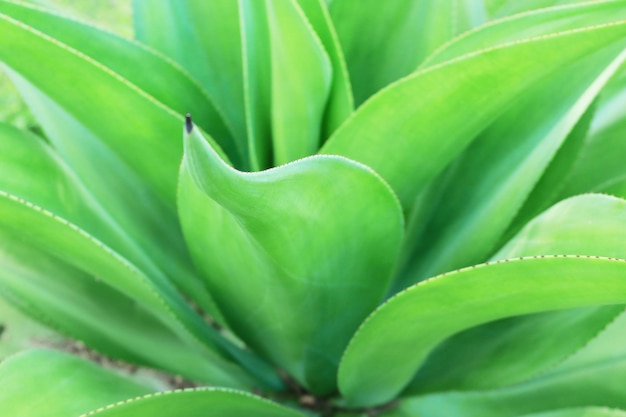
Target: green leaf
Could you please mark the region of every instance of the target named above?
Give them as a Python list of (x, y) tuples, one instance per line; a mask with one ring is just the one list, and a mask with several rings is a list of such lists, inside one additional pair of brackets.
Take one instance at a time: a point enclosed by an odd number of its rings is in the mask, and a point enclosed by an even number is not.
[(329, 8), (346, 60), (355, 95), (356, 103), (360, 104), (383, 87), (413, 72), (424, 59), (438, 47), (455, 36), (475, 26), (482, 24), (486, 18), (482, 0), (396, 0), (393, 7), (385, 7), (375, 0), (335, 0), (330, 3)]
[(27, 349), (44, 346), (57, 346), (65, 342), (65, 338), (52, 330), (41, 325), (22, 313), (8, 302), (0, 297), (0, 362), (8, 356)]
[(234, 364), (229, 365), (214, 354), (204, 352), (193, 345), (186, 342), (153, 314), (134, 300), (113, 289), (103, 281), (38, 250), (21, 240), (18, 234), (12, 234), (0, 229), (0, 265), (0, 294), (12, 304), (31, 317), (68, 336), (82, 341), (87, 345), (114, 358), (165, 370), (177, 374), (183, 375), (192, 380), (234, 387), (250, 387), (256, 384)]
[[(467, 32), (442, 47), (426, 59), (420, 68), (425, 68), (443, 63), (467, 54), (473, 52), (521, 41), (528, 39), (575, 29), (581, 26), (581, 21), (587, 26), (599, 25), (624, 17), (623, 0), (600, 0), (578, 4), (573, 0), (566, 0), (562, 6), (544, 9), (530, 3), (534, 0), (529, 0), (523, 2), (513, 1), (513, 3), (528, 7), (529, 12), (518, 15), (492, 21), (475, 30)], [(559, 2), (554, 0), (538, 0), (534, 2), (553, 3)]]
[(584, 408), (566, 409), (539, 413), (527, 414), (521, 417), (622, 417), (626, 416), (626, 411), (622, 410), (596, 407), (588, 407)]
[[(133, 0), (133, 13), (135, 32), (138, 40), (169, 56), (189, 71), (214, 100), (219, 113), (223, 113), (226, 122), (235, 137), (234, 152), (228, 153), (235, 165), (242, 169), (247, 169), (250, 163), (246, 133), (246, 123), (244, 107), (244, 71), (242, 53), (242, 40), (238, 7), (238, 2), (234, 0), (214, 0), (210, 1), (196, 0), (181, 2), (174, 0), (167, 0), (155, 2), (150, 0)], [(200, 122), (204, 110), (187, 109), (183, 113), (192, 112)]]
[[(174, 206), (176, 179), (182, 153), (182, 144), (173, 138), (178, 137), (181, 115), (114, 71), (75, 49), (50, 37), (44, 33), (18, 21), (0, 11), (0, 32), (12, 41), (0, 43), (0, 60), (54, 101), (92, 133), (97, 132), (98, 137), (136, 172), (173, 211)], [(158, 73), (160, 67), (148, 67), (143, 70), (132, 68), (135, 73)], [(157, 56), (150, 60), (133, 62), (154, 64), (159, 61)], [(135, 51), (143, 51), (139, 56), (146, 55), (146, 51), (136, 46)], [(42, 61), (46, 63), (45, 71), (41, 66)], [(164, 73), (172, 74), (171, 68)], [(200, 105), (207, 102), (205, 97)], [(142, 140), (130, 140), (138, 137)], [(90, 40), (87, 34), (85, 41)]]
[(73, 356), (49, 350), (35, 350), (16, 355), (0, 363), (0, 408), (6, 416), (62, 417), (79, 415), (100, 407), (132, 397), (148, 394), (153, 390), (98, 367), (94, 364), (79, 359)]
[(587, 306), (625, 303), (626, 274), (626, 261), (609, 258), (566, 256), (542, 256), (475, 266), (425, 281), (395, 296), (369, 317), (352, 339), (342, 359), (339, 370), (339, 385), (342, 393), (354, 404), (378, 404), (390, 400), (404, 388), (429, 354), (441, 341), (462, 330), (497, 319), (538, 312)]
[[(480, 391), (464, 393), (445, 393), (420, 396), (401, 401), (398, 409), (385, 417), (416, 417), (426, 415), (453, 417), (477, 416), (486, 417), (513, 417), (529, 414), (576, 407), (606, 407), (626, 409), (626, 401), (623, 395), (623, 382), (626, 377), (626, 361), (623, 357), (566, 372), (550, 374), (513, 387), (489, 391)], [(615, 416), (622, 416), (626, 413), (617, 410)]]
[(498, 4), (494, 4), (490, 14), (493, 17), (498, 17), (496, 18), (532, 11), (538, 9), (562, 6), (567, 6), (573, 4), (589, 2), (586, 0), (526, 0), (522, 2), (514, 0), (490, 0), (494, 3), (500, 3)]
[(600, 102), (581, 156), (567, 182), (561, 196), (565, 197), (591, 191), (609, 193), (621, 197), (626, 197), (626, 170), (619, 156), (624, 150), (623, 132), (626, 127), (624, 105), (626, 98), (626, 71), (622, 68), (619, 76), (608, 86)]
[(326, 5), (320, 0), (296, 0), (311, 24), (324, 47), (329, 57), (332, 67), (332, 81), (331, 90), (323, 121), (322, 132), (322, 140), (326, 139), (344, 122), (354, 109), (354, 103), (347, 66), (338, 38)]
[(295, 0), (287, 0), (276, 2), (270, 0), (266, 2), (270, 32), (271, 48), (272, 122), (274, 165), (281, 165), (314, 154), (320, 146), (322, 133), (320, 127), (331, 89), (332, 69), (330, 59), (320, 40)]
[(418, 219), (414, 221), (429, 221), (419, 242), (413, 242), (413, 261), (406, 268), (403, 287), (440, 273), (484, 261), (495, 250), (498, 243), (551, 164), (571, 132), (607, 83), (626, 59), (623, 46), (615, 45), (581, 59), (576, 64), (557, 71), (518, 96), (516, 102), (510, 107), (469, 146), (467, 150), (455, 163), (456, 172), (430, 219)]
[[(169, 328), (182, 340), (204, 353), (215, 363), (219, 373), (221, 367), (231, 370), (236, 366), (221, 357), (209, 347), (231, 358), (236, 358), (247, 363), (247, 356), (229, 344), (212, 328), (197, 315), (161, 272), (143, 259), (116, 224), (109, 222), (106, 215), (76, 178), (72, 171), (55, 155), (46, 143), (33, 136), (4, 125), (0, 125), (1, 172), (0, 179), (0, 229), (5, 232), (1, 241), (9, 253), (17, 243), (11, 243), (18, 235), (33, 251), (48, 254), (84, 273), (89, 277), (94, 277), (128, 297)], [(4, 268), (30, 265), (28, 252), (23, 252), (6, 261)], [(36, 304), (33, 300), (39, 294), (26, 291), (19, 296), (28, 304)], [(55, 280), (38, 270), (36, 279)], [(4, 279), (14, 279), (7, 269)], [(72, 310), (73, 317), (80, 316), (80, 310)], [(71, 332), (72, 328), (64, 328), (65, 333)], [(28, 308), (36, 309), (37, 305)]]
[[(559, 200), (559, 195), (565, 184), (564, 178), (568, 178), (571, 173), (576, 162), (581, 157), (590, 124), (594, 117), (597, 102), (597, 98), (588, 108), (571, 131), (545, 171), (526, 200), (501, 240), (504, 244), (514, 236), (530, 221)], [(499, 243), (496, 247), (502, 247)]]
[(390, 275), (402, 235), (402, 217), (397, 201), (389, 188), (372, 171), (361, 165), (340, 157), (326, 156), (311, 157), (277, 168), (257, 173), (242, 173), (227, 166), (205, 141), (197, 129), (193, 130), (186, 140), (186, 152), (180, 180), (179, 203), (183, 228), (192, 253), (229, 325), (248, 345), (288, 371), (300, 382), (316, 393), (330, 393), (335, 387), (335, 374), (338, 360), (351, 334), (363, 319), (381, 300), (389, 284)]
[(561, 373), (574, 371), (588, 367), (595, 366), (605, 363), (615, 362), (623, 358), (626, 353), (626, 316), (624, 306), (622, 306), (622, 313), (614, 320), (610, 323), (593, 339), (581, 349), (573, 354), (560, 364), (549, 371), (547, 375), (556, 375)]
[[(522, 416), (515, 416), (518, 417), (626, 417), (626, 411), (617, 409), (600, 407), (585, 407), (583, 408), (567, 408), (539, 413), (525, 414)], [(381, 414), (381, 417), (418, 417), (422, 415), (419, 411), (414, 411), (410, 409), (410, 406), (404, 405), (400, 405), (400, 407), (388, 413)], [(410, 400), (406, 402), (410, 405)]]
[(272, 163), (271, 103), (271, 73), (271, 58), (268, 20), (264, 1), (255, 0), (239, 0), (240, 20), (242, 42), (245, 108), (248, 145), (250, 150), (251, 166), (252, 170), (259, 170), (271, 167)]
[(175, 415), (179, 417), (194, 417), (204, 415), (209, 411), (211, 416), (220, 417), (239, 417), (244, 416), (267, 417), (304, 417), (304, 414), (259, 397), (243, 392), (220, 389), (205, 388), (201, 389), (168, 392), (150, 395), (116, 404), (86, 414), (81, 417), (133, 417), (141, 415), (148, 415), (154, 417), (169, 417)]
[[(399, 196), (404, 208), (408, 209), (425, 186), (438, 174), (486, 127), (521, 93), (549, 74), (615, 42), (623, 42), (626, 25), (619, 22), (586, 28), (583, 21), (579, 29), (531, 39), (474, 53), (440, 65), (419, 71), (379, 93), (358, 109), (349, 120), (339, 128), (322, 149), (322, 153), (342, 155), (366, 164), (374, 169), (389, 183)], [(475, 87), (489, 84), (489, 90)], [(534, 58), (539, 55), (543, 56), (540, 61)]]
[[(89, 196), (84, 198), (93, 202), (99, 214), (92, 224), (108, 223), (108, 227), (101, 227), (98, 231), (110, 234), (109, 230), (116, 230), (118, 234), (124, 235), (125, 245), (133, 248), (122, 251), (118, 245), (116, 249), (150, 270), (158, 269), (160, 274), (164, 274), (200, 306), (219, 320), (220, 316), (215, 305), (193, 270), (175, 214), (158, 199), (140, 179), (93, 134), (60, 107), (17, 74), (13, 73), (12, 78), (26, 98), (30, 107), (37, 115), (56, 151), (70, 166), (81, 184), (71, 187), (84, 189)], [(23, 169), (29, 165), (27, 153), (19, 169)], [(102, 172), (108, 172), (107, 180), (103, 181)], [(15, 150), (16, 145), (6, 144)]]
[[(547, 313), (524, 317), (513, 318), (467, 330), (447, 340), (433, 352), (410, 384), (407, 392), (421, 392), (435, 390), (483, 389), (498, 387), (526, 380), (553, 367), (570, 355), (580, 349), (601, 331), (618, 315), (623, 316), (624, 306), (616, 305)], [(624, 200), (598, 195), (584, 195), (561, 202), (533, 221), (498, 253), (495, 259), (499, 259), (542, 254), (583, 254), (614, 257), (626, 259), (626, 251), (621, 243), (626, 237), (626, 205)], [(616, 346), (624, 345), (611, 339), (610, 343)], [(471, 358), (466, 357), (468, 350), (472, 352)]]

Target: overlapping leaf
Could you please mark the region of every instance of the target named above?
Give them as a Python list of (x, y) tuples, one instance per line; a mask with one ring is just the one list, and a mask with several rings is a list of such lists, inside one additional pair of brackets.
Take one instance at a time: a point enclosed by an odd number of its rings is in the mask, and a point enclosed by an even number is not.
[[(22, 9), (18, 9), (10, 2), (3, 1), (0, 18), (0, 31), (12, 41), (0, 43), (0, 59), (10, 68), (32, 84), (78, 121), (132, 168), (170, 208), (174, 207), (177, 171), (182, 155), (182, 144), (177, 140), (181, 118), (176, 111), (189, 111), (178, 108), (174, 110), (152, 96), (155, 84), (161, 88), (176, 79), (176, 85), (187, 86), (186, 90), (190, 97), (177, 102), (189, 102), (190, 98), (197, 98), (196, 107), (209, 109), (206, 97), (197, 92), (191, 92), (195, 87), (182, 73), (161, 58), (136, 45), (123, 47), (125, 41), (108, 40), (121, 46), (115, 49), (121, 55), (107, 54), (117, 60), (118, 66), (113, 69), (96, 61), (88, 55), (47, 35), (43, 30), (51, 27), (58, 28), (54, 33), (82, 29), (83, 36), (68, 36), (67, 40), (72, 39), (82, 48), (82, 43), (97, 35), (96, 31), (66, 23), (51, 22), (48, 16), (37, 14), (31, 23), (42, 24), (41, 31), (15, 19), (9, 13), (22, 17)], [(159, 74), (161, 70), (173, 79), (162, 79), (157, 82), (142, 82), (154, 87), (144, 90), (116, 72), (125, 66), (126, 72)], [(129, 56), (121, 56), (123, 52), (130, 53), (137, 65), (150, 64), (142, 71), (127, 66)], [(146, 77), (135, 77), (134, 82)], [(131, 117), (139, 113), (142, 117)], [(171, 90), (164, 89), (171, 95)], [(98, 38), (109, 38), (105, 35)]]
[(496, 248), (497, 244), (536, 186), (550, 186), (554, 184), (539, 184), (540, 180), (568, 138), (576, 141), (579, 137), (570, 133), (626, 58), (621, 44), (580, 60), (573, 66), (560, 70), (520, 95), (514, 104), (480, 135), (455, 162), (455, 174), (448, 180), (450, 185), (443, 193), (430, 218), (413, 220), (428, 223), (423, 232), (420, 243), (413, 242), (414, 262), (407, 267), (407, 276), (403, 277), (407, 284), (447, 271), (484, 261)]
[(413, 72), (422, 61), (439, 46), (459, 34), (484, 22), (486, 16), (482, 0), (461, 1), (457, 0), (430, 0), (422, 1), (404, 0), (394, 1), (394, 7), (382, 7), (378, 1), (348, 0), (333, 0), (328, 7), (343, 50), (345, 54), (350, 76), (354, 88), (356, 103), (360, 104), (383, 87)]
[(193, 255), (230, 326), (252, 347), (286, 369), (305, 386), (317, 393), (330, 393), (335, 387), (335, 371), (340, 354), (357, 325), (382, 298), (387, 288), (402, 234), (402, 218), (397, 201), (388, 187), (366, 167), (343, 158), (325, 156), (308, 158), (277, 168), (257, 173), (243, 173), (234, 170), (221, 161), (195, 127), (186, 140), (185, 161), (181, 172), (179, 201), (183, 228)]
[(343, 357), (339, 371), (339, 385), (342, 393), (355, 404), (377, 404), (390, 400), (404, 388), (429, 354), (441, 341), (462, 330), (497, 319), (545, 311), (596, 305), (620, 304), (626, 302), (626, 261), (618, 259), (569, 256), (541, 256), (472, 267), (425, 281), (394, 297), (369, 317), (352, 339)]
[(323, 45), (295, 0), (287, 0), (279, 2), (266, 1), (270, 31), (271, 51), (271, 60), (272, 110), (271, 114), (274, 157), (274, 165), (281, 165), (314, 154), (320, 146), (322, 133), (321, 126), (331, 88), (332, 70), (330, 59)]
[(256, 416), (261, 417), (304, 417), (304, 414), (259, 397), (243, 392), (220, 389), (197, 389), (195, 390), (175, 391), (146, 396), (116, 404), (86, 414), (80, 417), (132, 417), (145, 414), (156, 417), (169, 417), (173, 415), (181, 417), (196, 417), (210, 412), (211, 416), (222, 417)]
[[(41, 320), (73, 336), (87, 340), (112, 355), (142, 361), (165, 368), (178, 366), (168, 362), (176, 349), (197, 357), (206, 356), (198, 365), (205, 367), (206, 377), (231, 380), (229, 373), (239, 374), (235, 380), (245, 376), (235, 365), (220, 357), (206, 346), (228, 350), (228, 343), (196, 315), (160, 272), (144, 261), (116, 224), (110, 221), (69, 168), (58, 159), (44, 141), (5, 125), (0, 128), (2, 154), (0, 167), (5, 174), (0, 181), (0, 225), (3, 262), (2, 275), (3, 295)], [(170, 338), (172, 342), (164, 343), (163, 351), (146, 349), (150, 344), (148, 336)], [(98, 317), (114, 305), (117, 311), (105, 320)], [(114, 328), (126, 337), (116, 339)], [(188, 367), (195, 377), (203, 377), (192, 368)], [(139, 329), (145, 326), (149, 330), (144, 336)], [(182, 361), (181, 366), (187, 366), (190, 362)]]
[[(471, 415), (490, 417), (512, 417), (545, 412), (562, 409), (581, 407), (609, 407), (626, 410), (626, 402), (623, 395), (623, 381), (626, 376), (626, 362), (623, 357), (565, 372), (551, 374), (523, 384), (497, 390), (462, 393), (443, 393), (416, 397), (402, 401), (397, 410), (385, 417), (415, 417), (426, 415), (453, 417), (464, 417)], [(591, 416), (624, 416), (624, 411), (598, 411), (592, 411)], [(570, 412), (562, 411), (552, 411), (557, 414), (568, 416)]]
[[(224, 115), (227, 125), (233, 133), (235, 141), (231, 145), (232, 151), (229, 155), (237, 167), (246, 169), (249, 165), (249, 159), (244, 107), (244, 73), (241, 49), (240, 20), (237, 1), (225, 0), (206, 1), (196, 0), (181, 2), (174, 0), (168, 0), (156, 2), (149, 0), (133, 0), (133, 14), (136, 38), (140, 41), (162, 52), (173, 59), (189, 71), (201, 84), (214, 100), (219, 113)], [(188, 108), (182, 112), (193, 111), (199, 124), (204, 110)]]
[(624, 130), (626, 126), (624, 122), (624, 102), (626, 98), (624, 87), (626, 83), (626, 72), (623, 67), (619, 75), (606, 89), (600, 102), (583, 151), (563, 191), (562, 196), (568, 196), (591, 191), (608, 193), (622, 197), (626, 197), (626, 171), (624, 165), (619, 157), (624, 151)]
[[(486, 389), (505, 386), (527, 380), (551, 368), (583, 346), (625, 309), (623, 305), (593, 307), (513, 318), (470, 329), (447, 340), (434, 351), (408, 387), (407, 392), (421, 392), (435, 390), (457, 390)], [(588, 195), (573, 198), (558, 204), (533, 221), (498, 253), (494, 259), (499, 259), (546, 254), (585, 254), (626, 259), (623, 242), (626, 237), (626, 202), (620, 199), (599, 195)]]
[(36, 350), (14, 356), (0, 364), (0, 408), (5, 415), (10, 416), (64, 417), (77, 416), (103, 406), (129, 398), (150, 393), (155, 390), (99, 368), (94, 364), (86, 362), (70, 355), (48, 350)]
[[(623, 38), (624, 25), (618, 14), (606, 12), (606, 25), (585, 27), (584, 20), (577, 29), (526, 40), (473, 53), (446, 63), (419, 71), (377, 94), (360, 108), (331, 138), (322, 149), (323, 153), (343, 155), (369, 165), (386, 179), (399, 196), (405, 209), (410, 207), (419, 193), (438, 174), (486, 127), (510, 104), (516, 99), (518, 94), (557, 69), (564, 67)], [(615, 11), (624, 10), (619, 2), (614, 4)], [(541, 61), (535, 58), (542, 55)]]

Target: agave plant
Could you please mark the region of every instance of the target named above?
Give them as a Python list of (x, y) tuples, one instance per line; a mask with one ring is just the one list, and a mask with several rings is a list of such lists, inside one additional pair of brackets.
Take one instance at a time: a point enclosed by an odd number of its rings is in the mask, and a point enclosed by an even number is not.
[(398, 0), (389, 3), (372, 0), (134, 0), (134, 41), (35, 6), (0, 0), (0, 59), (43, 131), (42, 137), (0, 124), (0, 295), (22, 313), (108, 357), (182, 377), (197, 388), (162, 392), (151, 383), (55, 350), (28, 350), (0, 363), (0, 408), (5, 416), (71, 417), (178, 416), (373, 416), (396, 417), (513, 416), (557, 417), (626, 415), (626, 280), (626, 167), (623, 162), (626, 138), (626, 1)]

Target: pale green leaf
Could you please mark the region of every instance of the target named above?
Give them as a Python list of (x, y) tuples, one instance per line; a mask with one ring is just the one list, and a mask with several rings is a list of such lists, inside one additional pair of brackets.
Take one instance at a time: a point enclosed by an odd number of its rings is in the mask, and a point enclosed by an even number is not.
[(414, 258), (406, 268), (403, 287), (437, 274), (484, 261), (490, 255), (549, 167), (573, 129), (626, 58), (623, 46), (615, 45), (581, 59), (574, 65), (559, 70), (518, 96), (514, 104), (510, 107), (469, 146), (467, 150), (455, 163), (455, 173), (430, 219), (415, 219), (415, 221), (427, 222), (420, 241), (412, 242)]
[[(475, 30), (467, 32), (443, 46), (433, 54), (422, 64), (422, 68), (440, 64), (466, 54), (510, 43), (519, 42), (529, 38), (553, 34), (578, 28), (583, 22), (587, 26), (599, 25), (626, 17), (623, 0), (602, 0), (586, 1), (581, 4), (571, 0), (561, 2), (565, 5), (545, 9), (537, 7), (529, 7), (530, 12), (492, 21)], [(521, 5), (529, 5), (534, 0), (526, 0), (522, 2), (515, 0), (511, 2)], [(537, 0), (546, 3), (551, 2), (556, 4), (556, 0)]]
[(622, 417), (626, 416), (626, 411), (622, 410), (598, 407), (587, 407), (585, 408), (564, 409), (539, 413), (527, 414), (519, 417)]
[(215, 417), (240, 417), (244, 416), (267, 417), (305, 417), (301, 413), (263, 398), (239, 391), (208, 388), (210, 389), (201, 389), (166, 392), (142, 397), (112, 405), (86, 414), (80, 417), (134, 417), (138, 416), (167, 417), (175, 416), (180, 417), (197, 417), (209, 414)]
[(278, 2), (267, 0), (266, 4), (270, 29), (271, 53), (272, 134), (274, 157), (274, 165), (281, 165), (314, 154), (320, 146), (322, 133), (321, 125), (330, 93), (333, 72), (330, 59), (318, 36), (295, 0), (286, 0)]
[(180, 180), (179, 203), (183, 228), (193, 255), (228, 323), (247, 344), (290, 372), (297, 380), (315, 392), (329, 394), (335, 387), (335, 373), (339, 358), (351, 334), (363, 319), (381, 300), (387, 288), (402, 234), (402, 218), (397, 201), (389, 188), (372, 171), (361, 165), (339, 157), (311, 157), (277, 168), (257, 173), (241, 173), (223, 163), (194, 127), (186, 142), (186, 154)]
[(625, 151), (624, 144), (624, 133), (626, 126), (625, 118), (626, 88), (626, 71), (622, 68), (619, 76), (608, 86), (600, 102), (590, 129), (584, 148), (578, 161), (562, 192), (562, 196), (569, 196), (586, 192), (600, 192), (609, 193), (621, 197), (626, 197), (626, 169), (620, 156)]
[(512, 0), (491, 0), (494, 4), (490, 14), (493, 17), (500, 17), (532, 11), (538, 9), (561, 6), (564, 6), (572, 4), (593, 2), (594, 0), (526, 0), (522, 1)]
[(229, 364), (210, 352), (205, 352), (192, 344), (187, 343), (153, 314), (134, 300), (113, 289), (99, 278), (90, 275), (34, 248), (20, 239), (19, 234), (13, 234), (0, 230), (0, 294), (20, 310), (37, 320), (111, 357), (168, 371), (198, 381), (234, 387), (252, 387), (255, 383), (234, 364)]
[(149, 393), (154, 390), (130, 381), (118, 375), (72, 356), (58, 352), (45, 350), (36, 350), (14, 356), (0, 364), (0, 408), (4, 415), (18, 417), (34, 416), (41, 417), (73, 417), (108, 404)]
[[(249, 355), (231, 345), (197, 315), (161, 272), (149, 263), (143, 261), (143, 257), (115, 224), (108, 221), (107, 217), (68, 167), (57, 157), (46, 143), (33, 136), (4, 125), (0, 125), (1, 172), (0, 183), (0, 227), (6, 233), (1, 241), (7, 251), (13, 249), (10, 243), (16, 236), (28, 243), (33, 250), (47, 254), (83, 272), (89, 277), (95, 277), (130, 298), (159, 321), (171, 329), (181, 340), (202, 351), (219, 366), (230, 369), (235, 365), (220, 357), (214, 350), (250, 365)], [(12, 265), (28, 264), (28, 254), (17, 256), (18, 261), (11, 261)], [(34, 308), (38, 307), (29, 294), (23, 292), (21, 297)], [(6, 280), (14, 276), (6, 270)], [(80, 312), (74, 309), (73, 316), (80, 316)], [(71, 332), (72, 328), (64, 328), (64, 332)], [(50, 276), (46, 279), (53, 281), (54, 277)]]
[[(158, 270), (158, 275), (162, 273), (200, 306), (219, 321), (220, 315), (210, 297), (193, 270), (175, 214), (157, 198), (139, 178), (93, 134), (70, 115), (17, 74), (13, 73), (12, 78), (37, 116), (56, 151), (72, 168), (79, 183), (71, 187), (85, 190), (83, 200), (89, 200), (95, 208), (88, 210), (100, 214), (92, 223), (109, 225), (99, 230), (109, 235), (114, 230), (126, 240), (125, 247), (130, 246), (131, 250), (121, 250), (122, 254), (146, 266), (148, 270)], [(30, 165), (28, 152), (16, 169), (24, 169)], [(15, 149), (18, 145), (7, 142), (6, 146)], [(103, 181), (103, 172), (108, 174)], [(95, 234), (101, 239), (103, 234)], [(30, 174), (37, 173), (31, 169)], [(38, 177), (45, 178), (45, 174)]]
[[(389, 183), (399, 196), (405, 209), (410, 207), (419, 193), (438, 174), (523, 91), (554, 71), (617, 41), (623, 42), (626, 25), (619, 22), (586, 28), (583, 21), (580, 29), (532, 39), (471, 54), (446, 63), (419, 71), (373, 97), (353, 114), (336, 132), (322, 149), (322, 153), (343, 155), (366, 164), (374, 169)], [(475, 87), (488, 84), (488, 89)], [(535, 58), (542, 55), (541, 61)]]
[(299, 5), (313, 27), (328, 54), (332, 67), (332, 82), (330, 94), (325, 112), (322, 129), (322, 140), (327, 139), (351, 113), (355, 107), (346, 62), (334, 27), (326, 5), (320, 0), (297, 0)]
[[(401, 402), (396, 412), (384, 417), (417, 417), (425, 415), (437, 417), (465, 417), (470, 416), (493, 417), (513, 417), (529, 414), (576, 407), (606, 407), (626, 409), (626, 401), (623, 394), (623, 382), (626, 377), (626, 361), (623, 357), (566, 372), (550, 374), (522, 384), (497, 390), (460, 393), (443, 393), (414, 397)], [(615, 416), (624, 417), (624, 411), (615, 411)]]
[(619, 304), (626, 302), (626, 261), (609, 258), (566, 256), (541, 256), (475, 266), (425, 281), (395, 296), (369, 317), (352, 339), (342, 359), (339, 370), (339, 385), (342, 392), (353, 404), (378, 404), (390, 400), (404, 388), (432, 350), (442, 341), (458, 332), (493, 320), (538, 312), (597, 305)]
[(45, 346), (57, 346), (67, 341), (63, 336), (35, 321), (21, 312), (0, 296), (0, 362), (8, 356), (27, 349)]
[[(227, 124), (235, 137), (234, 149), (237, 154), (229, 153), (235, 165), (242, 169), (247, 169), (250, 162), (249, 158), (244, 105), (244, 73), (242, 52), (242, 42), (238, 2), (234, 0), (187, 0), (183, 2), (176, 0), (153, 1), (149, 0), (133, 0), (133, 16), (136, 36), (138, 40), (166, 54), (184, 67), (198, 80), (213, 99), (219, 112), (223, 113)], [(192, 111), (200, 122), (203, 110), (197, 111), (188, 108), (185, 112)]]
[(271, 59), (269, 31), (265, 2), (256, 0), (239, 0), (240, 20), (242, 43), (244, 86), (245, 109), (248, 144), (250, 151), (250, 167), (254, 170), (259, 170), (271, 167), (272, 163), (271, 100)]
[(333, 0), (329, 8), (346, 60), (355, 95), (356, 103), (360, 104), (383, 87), (413, 72), (422, 61), (439, 46), (459, 34), (475, 26), (482, 24), (486, 18), (482, 0), (395, 0), (393, 7), (386, 7), (377, 0)]
[(115, 72), (86, 55), (55, 39), (0, 12), (0, 32), (12, 41), (0, 43), (0, 60), (49, 97), (90, 131), (95, 133), (149, 185), (170, 208), (174, 207), (177, 171), (182, 153), (182, 142), (177, 140), (181, 118), (178, 113)]

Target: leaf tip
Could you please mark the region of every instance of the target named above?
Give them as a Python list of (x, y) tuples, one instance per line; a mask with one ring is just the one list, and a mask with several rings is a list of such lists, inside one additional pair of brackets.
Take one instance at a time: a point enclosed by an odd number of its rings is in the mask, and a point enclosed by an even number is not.
[(190, 134), (194, 126), (190, 113), (187, 113), (185, 117), (185, 128), (187, 133)]

